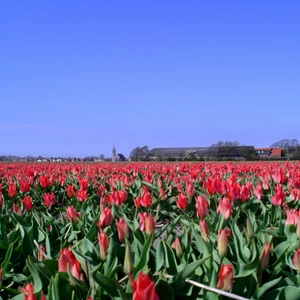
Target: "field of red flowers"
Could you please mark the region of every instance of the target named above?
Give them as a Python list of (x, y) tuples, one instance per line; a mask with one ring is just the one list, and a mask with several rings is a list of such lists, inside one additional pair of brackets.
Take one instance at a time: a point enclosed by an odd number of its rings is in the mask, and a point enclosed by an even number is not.
[(299, 209), (300, 189), (300, 163), (280, 163), (253, 162), (249, 163), (194, 163), (70, 164), (30, 164), (22, 163), (0, 164), (0, 299), (161, 299), (219, 299), (228, 297), (235, 299), (300, 299), (300, 213)]

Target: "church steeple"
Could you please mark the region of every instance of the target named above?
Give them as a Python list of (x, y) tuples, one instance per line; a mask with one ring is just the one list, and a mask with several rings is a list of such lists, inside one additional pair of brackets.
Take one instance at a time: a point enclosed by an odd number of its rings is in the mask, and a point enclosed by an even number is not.
[(117, 153), (116, 155), (116, 150), (115, 146), (113, 146), (112, 153), (112, 160), (113, 162), (116, 161)]

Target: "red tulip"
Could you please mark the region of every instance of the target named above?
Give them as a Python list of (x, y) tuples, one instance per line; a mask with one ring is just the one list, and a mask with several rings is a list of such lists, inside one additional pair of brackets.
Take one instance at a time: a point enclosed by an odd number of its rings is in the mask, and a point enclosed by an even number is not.
[(205, 220), (200, 220), (200, 232), (203, 239), (203, 240), (208, 241), (208, 237), (207, 236), (209, 232), (208, 233), (208, 229), (207, 224)]
[(203, 196), (198, 196), (196, 199), (197, 216), (201, 219), (204, 219), (207, 214), (208, 214), (209, 208), (208, 202), (206, 200)]
[(260, 181), (255, 188), (253, 192), (253, 193), (256, 197), (257, 199), (261, 200), (262, 196), (262, 186)]
[(153, 217), (150, 215), (148, 215), (145, 219), (145, 230), (147, 234), (149, 234), (154, 230), (155, 224)]
[(266, 242), (260, 257), (260, 266), (261, 270), (263, 270), (267, 268), (269, 263), (270, 251), (270, 244), (267, 242)]
[(87, 190), (88, 186), (88, 181), (86, 179), (82, 178), (78, 179), (78, 180), (80, 187), (80, 189), (85, 190)]
[[(34, 296), (34, 286), (32, 284), (28, 283), (27, 283), (25, 287), (26, 288), (20, 288), (20, 291), (23, 293), (24, 297), (23, 299), (26, 300), (34, 300), (38, 299)], [(39, 298), (41, 300), (46, 300), (46, 298), (43, 293), (43, 291), (41, 295)]]
[(232, 207), (233, 203), (229, 198), (225, 197), (219, 200), (219, 204), (217, 208), (217, 213), (221, 213), (224, 219), (229, 219), (232, 213)]
[(192, 182), (191, 181), (187, 181), (186, 184), (186, 195), (187, 197), (191, 197), (193, 196), (195, 192), (194, 190), (194, 186)]
[(16, 190), (17, 188), (15, 183), (9, 183), (8, 186), (7, 190), (10, 197), (13, 198), (16, 194)]
[(73, 185), (69, 185), (66, 187), (66, 191), (69, 198), (70, 196), (70, 198), (74, 196), (75, 196), (75, 192), (74, 187)]
[(183, 210), (184, 209), (188, 206), (188, 201), (186, 197), (186, 196), (181, 193), (179, 194), (178, 195), (176, 203), (179, 208)]
[(51, 185), (51, 183), (48, 177), (49, 176), (44, 175), (40, 175), (39, 178), (40, 185), (45, 189)]
[(134, 201), (134, 205), (138, 208), (142, 207), (141, 206), (141, 198), (138, 196), (137, 196)]
[(80, 280), (81, 275), (80, 270), (80, 264), (76, 259), (74, 255), (71, 251), (71, 247), (67, 248), (65, 248), (60, 250), (60, 256), (58, 262), (58, 272), (68, 272), (68, 266), (71, 273), (77, 280)]
[(287, 210), (286, 212), (287, 218), (285, 224), (286, 225), (290, 224), (291, 225), (295, 225), (293, 226), (297, 225), (299, 217), (299, 213), (294, 209), (290, 210)]
[(106, 260), (105, 259), (107, 255), (108, 250), (110, 242), (107, 235), (104, 231), (100, 230), (100, 233), (98, 233), (98, 240), (100, 252), (100, 256), (102, 260)]
[(141, 213), (138, 213), (139, 223), (140, 224), (139, 227), (141, 231), (145, 231), (145, 220), (147, 216), (147, 213), (145, 212)]
[(182, 249), (180, 241), (178, 237), (176, 237), (174, 242), (173, 242), (171, 246), (174, 250), (175, 248), (176, 254), (179, 258), (180, 257), (182, 256)]
[(152, 202), (152, 198), (149, 193), (144, 193), (141, 198), (140, 202), (143, 207), (150, 207)]
[(300, 274), (300, 249), (299, 249), (295, 251), (293, 258), (293, 264), (297, 270), (297, 273)]
[(167, 195), (163, 188), (160, 188), (159, 197), (159, 199), (163, 201), (167, 199)]
[(73, 220), (75, 224), (76, 223), (78, 222), (78, 218), (80, 218), (80, 214), (77, 212), (73, 206), (68, 206), (66, 209), (67, 216), (69, 221)]
[(20, 190), (23, 194), (24, 193), (28, 192), (30, 188), (30, 184), (25, 178), (21, 178), (20, 183)]
[(225, 291), (229, 291), (232, 289), (233, 283), (233, 268), (231, 264), (228, 265), (222, 264), (218, 275), (218, 281), (217, 288)]
[(111, 211), (112, 210), (108, 207), (107, 207), (103, 209), (100, 215), (100, 219), (98, 223), (99, 230), (100, 228), (104, 228), (110, 225), (111, 225), (112, 221), (113, 221), (113, 217)]
[(47, 194), (43, 194), (42, 196), (44, 200), (44, 205), (47, 207), (54, 205), (55, 203), (54, 193), (45, 193)]
[(280, 206), (282, 205), (284, 201), (284, 197), (285, 195), (283, 191), (282, 190), (282, 186), (278, 184), (275, 188), (274, 194), (272, 198), (272, 204), (275, 206)]
[(27, 211), (31, 209), (33, 204), (32, 203), (31, 198), (29, 196), (25, 196), (22, 201), (21, 199), (20, 202), (23, 203), (24, 207), (25, 210)]
[(19, 206), (15, 204), (13, 204), (13, 212), (18, 215), (21, 216), (22, 214), (22, 212)]
[(242, 202), (243, 202), (247, 201), (250, 197), (251, 195), (250, 191), (251, 189), (250, 187), (246, 185), (242, 185), (240, 189), (240, 198)]
[(218, 233), (218, 252), (220, 257), (222, 258), (226, 256), (227, 254), (228, 240), (228, 236), (230, 236), (230, 230), (228, 229), (220, 229)]
[(37, 251), (38, 260), (41, 261), (43, 261), (45, 258), (46, 260), (46, 258), (42, 252), (43, 251), (46, 255), (46, 250), (44, 246), (43, 245), (39, 245), (39, 247)]
[(118, 231), (118, 236), (121, 243), (123, 243), (125, 239), (125, 237), (129, 238), (129, 229), (127, 224), (123, 218), (120, 218), (120, 221), (116, 220), (116, 223)]
[(87, 196), (87, 191), (84, 189), (80, 188), (76, 193), (76, 195), (77, 199), (81, 202), (84, 202), (86, 199), (88, 195)]
[(155, 288), (155, 284), (147, 275), (142, 272), (141, 272), (137, 278), (136, 282), (135, 283), (131, 276), (130, 277), (131, 284), (133, 291), (133, 300), (159, 300), (159, 298), (156, 292)]

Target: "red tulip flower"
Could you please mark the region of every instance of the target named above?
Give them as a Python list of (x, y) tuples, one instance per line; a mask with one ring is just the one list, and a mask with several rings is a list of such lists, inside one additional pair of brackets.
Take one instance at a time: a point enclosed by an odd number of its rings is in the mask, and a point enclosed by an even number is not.
[(51, 183), (48, 177), (49, 176), (44, 175), (40, 175), (39, 178), (40, 185), (45, 189), (51, 185)]
[(221, 213), (223, 217), (225, 220), (229, 219), (232, 213), (232, 207), (233, 203), (229, 198), (225, 197), (219, 200), (219, 204), (217, 208), (217, 213)]
[[(28, 283), (27, 283), (25, 287), (26, 288), (20, 288), (20, 291), (23, 293), (24, 297), (23, 299), (26, 300), (35, 300), (37, 299), (34, 295), (34, 286), (32, 284)], [(46, 298), (43, 293), (42, 291), (42, 294), (40, 298), (38, 299), (43, 300), (46, 300)]]
[(27, 211), (31, 209), (33, 204), (32, 205), (32, 201), (30, 197), (29, 196), (25, 196), (22, 201), (21, 199), (20, 202), (23, 203), (24, 207), (25, 210)]
[(129, 238), (129, 229), (127, 224), (123, 218), (120, 218), (120, 221), (116, 220), (116, 223), (118, 231), (118, 236), (121, 243), (123, 243), (125, 239), (125, 237)]
[(183, 210), (184, 209), (188, 206), (188, 201), (186, 197), (186, 196), (181, 193), (179, 194), (178, 195), (176, 203), (179, 208)]
[(100, 254), (101, 259), (104, 260), (106, 258), (110, 242), (108, 237), (106, 233), (105, 232), (101, 230), (99, 234), (98, 232), (98, 239)]
[(149, 234), (154, 230), (155, 224), (153, 217), (150, 215), (149, 215), (145, 217), (145, 230), (147, 234)]
[(198, 216), (201, 220), (204, 219), (207, 214), (208, 214), (209, 208), (208, 202), (206, 200), (203, 196), (199, 196), (196, 198), (196, 202), (197, 214)]
[(73, 185), (69, 185), (66, 187), (66, 191), (69, 198), (70, 196), (70, 198), (74, 196), (75, 196), (75, 192), (74, 187)]
[(269, 263), (270, 251), (270, 244), (267, 242), (266, 242), (262, 252), (261, 254), (260, 261), (260, 266), (261, 270), (263, 270), (267, 268)]
[(293, 260), (293, 264), (297, 270), (297, 273), (300, 274), (300, 249), (298, 249), (294, 254), (293, 258), (292, 262)]
[(277, 184), (277, 186), (275, 188), (274, 194), (272, 198), (272, 204), (275, 206), (281, 206), (283, 204), (285, 195), (283, 191), (282, 190), (282, 186), (279, 184)]
[(134, 281), (130, 275), (130, 279), (133, 292), (133, 300), (159, 300), (159, 298), (156, 292), (155, 288), (155, 284), (147, 275), (142, 272), (141, 272), (137, 278), (135, 282)]
[(76, 223), (78, 222), (78, 218), (80, 218), (80, 214), (77, 212), (73, 206), (68, 206), (66, 210), (67, 216), (69, 221), (73, 220), (75, 224)]
[(218, 275), (218, 281), (217, 288), (225, 291), (229, 291), (232, 289), (233, 283), (233, 268), (231, 264), (228, 265), (222, 264)]
[(47, 207), (49, 207), (55, 204), (55, 202), (54, 193), (45, 193), (47, 194), (43, 194), (42, 196), (44, 200), (44, 205)]
[(7, 190), (10, 197), (12, 198), (16, 195), (16, 191), (17, 189), (16, 184), (12, 182), (13, 183), (9, 183), (8, 186)]
[(81, 275), (80, 270), (80, 264), (76, 259), (74, 255), (71, 250), (71, 247), (67, 248), (65, 248), (60, 250), (60, 256), (58, 262), (58, 272), (68, 272), (68, 266), (72, 276), (73, 276), (78, 280), (80, 280)]
[(103, 209), (100, 215), (100, 219), (98, 223), (98, 228), (104, 228), (110, 225), (111, 225), (112, 221), (113, 221), (113, 217), (111, 211), (112, 210), (108, 207), (107, 207)]

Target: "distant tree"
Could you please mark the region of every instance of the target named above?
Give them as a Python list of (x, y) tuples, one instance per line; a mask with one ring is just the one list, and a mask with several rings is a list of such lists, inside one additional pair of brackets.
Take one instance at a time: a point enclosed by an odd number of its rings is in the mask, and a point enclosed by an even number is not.
[(283, 156), (286, 156), (287, 158), (288, 159), (294, 158), (294, 154), (296, 154), (291, 152), (293, 152), (300, 147), (299, 141), (298, 140), (294, 138), (295, 139), (283, 139), (274, 143), (271, 146), (270, 144), (270, 148), (282, 148), (283, 150)]
[(102, 154), (98, 157), (102, 160), (106, 159), (105, 158), (105, 155), (103, 154)]
[(211, 145), (210, 147), (209, 154), (212, 158), (216, 159), (220, 159), (228, 157), (234, 157), (239, 156), (238, 149), (237, 147), (240, 146), (240, 142), (236, 141), (228, 141), (222, 142), (224, 141), (220, 141), (216, 143)]
[(281, 148), (286, 149), (290, 147), (295, 147), (299, 146), (299, 141), (296, 139), (283, 139), (281, 140), (276, 142), (271, 145), (270, 148)]
[(185, 155), (185, 159), (191, 161), (196, 161), (197, 159), (197, 154), (195, 150), (191, 149), (187, 151), (186, 151)]
[(141, 147), (137, 147), (133, 149), (130, 153), (130, 156), (133, 161), (144, 161), (148, 160), (149, 154), (149, 147), (145, 145), (146, 146)]

